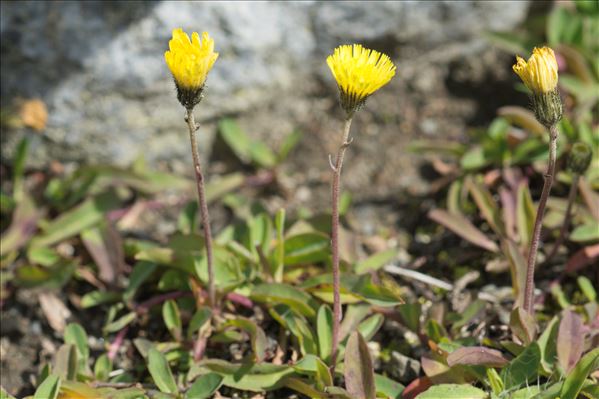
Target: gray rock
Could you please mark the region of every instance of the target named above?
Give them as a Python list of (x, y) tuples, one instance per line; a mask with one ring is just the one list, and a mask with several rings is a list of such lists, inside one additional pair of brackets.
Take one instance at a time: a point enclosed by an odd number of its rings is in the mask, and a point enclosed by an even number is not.
[[(175, 160), (189, 155), (182, 108), (175, 99), (173, 83), (163, 58), (173, 28), (181, 27), (188, 32), (207, 30), (215, 39), (220, 57), (209, 77), (206, 97), (197, 110), (199, 120), (206, 123), (199, 140), (205, 156), (213, 133), (215, 118), (228, 114), (249, 115), (248, 125), (261, 125), (251, 117), (275, 106), (275, 112), (269, 116), (268, 126), (313, 120), (311, 104), (320, 96), (322, 82), (327, 86), (327, 95), (334, 99), (332, 80), (323, 59), (337, 44), (357, 42), (388, 52), (399, 64), (399, 73), (404, 79), (416, 74), (422, 62), (446, 62), (448, 58), (479, 52), (484, 48), (480, 36), (485, 29), (507, 30), (522, 22), (528, 7), (528, 2), (445, 1), (439, 2), (178, 2), (52, 2), (23, 1), (1, 3), (1, 93), (4, 105), (14, 97), (41, 97), (50, 110), (47, 131), (33, 140), (34, 163), (45, 164), (49, 159), (92, 162), (102, 160), (126, 165), (142, 152), (150, 162)], [(3, 135), (3, 157), (10, 158), (19, 135)], [(283, 132), (252, 132), (258, 137)], [(296, 115), (286, 112), (290, 108), (297, 108)], [(280, 102), (291, 105), (276, 108)]]
[(383, 367), (388, 372), (392, 379), (406, 384), (412, 381), (419, 376), (421, 367), (420, 362), (404, 355), (396, 351), (391, 351), (391, 359)]

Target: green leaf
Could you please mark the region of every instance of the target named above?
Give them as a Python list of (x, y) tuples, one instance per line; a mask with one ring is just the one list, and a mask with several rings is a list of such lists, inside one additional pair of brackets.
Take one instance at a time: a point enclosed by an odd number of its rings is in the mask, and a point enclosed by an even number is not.
[(379, 252), (355, 264), (354, 271), (358, 274), (362, 274), (378, 270), (387, 264), (391, 261), (396, 257), (398, 252), (397, 249), (390, 249), (385, 251)]
[(577, 282), (581, 290), (590, 302), (595, 302), (597, 298), (597, 294), (595, 290), (591, 281), (585, 276), (580, 276), (577, 278)]
[(104, 326), (103, 331), (106, 334), (119, 331), (135, 320), (137, 316), (136, 312), (130, 312), (116, 320)]
[(286, 136), (283, 141), (278, 151), (278, 163), (279, 163), (285, 160), (293, 148), (298, 144), (302, 137), (302, 133), (296, 130)]
[(359, 333), (354, 331), (350, 335), (345, 351), (345, 358), (344, 362), (345, 368), (344, 372), (346, 389), (353, 398), (360, 399), (376, 399), (376, 390), (374, 378), (374, 371), (371, 358), (368, 347), (365, 340)]
[(92, 291), (82, 296), (81, 301), (81, 305), (84, 309), (108, 303), (115, 302), (119, 301), (121, 298), (121, 294), (117, 292), (103, 291)]
[(189, 201), (179, 215), (177, 225), (178, 230), (184, 234), (193, 234), (197, 232), (198, 228), (198, 201), (194, 200)]
[(535, 209), (527, 183), (522, 182), (518, 187), (517, 197), (516, 220), (520, 239), (520, 243), (527, 245), (530, 243), (536, 215)]
[(420, 331), (420, 316), (422, 311), (420, 302), (415, 302), (413, 303), (409, 303), (403, 304), (397, 307), (397, 309), (401, 317), (407, 328), (414, 332), (419, 333)]
[(313, 332), (306, 320), (302, 315), (294, 313), (290, 307), (286, 305), (277, 305), (270, 310), (271, 316), (277, 320), (280, 324), (291, 332), (298, 340), (300, 351), (303, 355), (317, 353), (317, 347)]
[(293, 366), (296, 371), (311, 376), (316, 377), (317, 388), (322, 391), (325, 387), (333, 384), (333, 380), (328, 367), (319, 357), (311, 354), (307, 354)]
[(207, 323), (210, 321), (212, 314), (210, 307), (200, 307), (195, 313), (190, 321), (188, 325), (187, 334), (188, 339), (192, 339), (190, 338)]
[(272, 304), (286, 304), (299, 313), (311, 318), (316, 315), (315, 308), (316, 305), (314, 300), (310, 295), (299, 289), (287, 284), (274, 283), (270, 284), (262, 284), (254, 287), (249, 298), (258, 302), (262, 302)]
[(563, 39), (564, 33), (567, 28), (567, 25), (571, 23), (572, 21), (570, 12), (563, 7), (555, 7), (548, 17), (546, 27), (546, 33), (549, 45), (554, 46), (563, 43)]
[(284, 270), (285, 260), (285, 239), (284, 235), (285, 223), (285, 218), (286, 214), (284, 208), (282, 208), (277, 211), (275, 218), (275, 225), (277, 241), (275, 251), (275, 260), (274, 265), (275, 267), (273, 273), (275, 282), (280, 283), (283, 281)]
[(224, 326), (234, 326), (241, 329), (245, 331), (249, 334), (251, 339), (252, 349), (255, 355), (255, 361), (260, 362), (264, 360), (267, 343), (267, 339), (265, 334), (263, 330), (257, 324), (250, 320), (242, 317), (238, 317), (227, 321)]
[(7, 392), (4, 388), (0, 386), (0, 399), (15, 399), (14, 397)]
[(89, 351), (88, 340), (86, 332), (80, 324), (74, 323), (70, 323), (65, 327), (64, 337), (64, 341), (66, 344), (70, 344), (74, 345), (77, 349), (78, 354), (80, 359), (80, 363), (87, 364), (87, 360), (89, 357)]
[(162, 310), (162, 315), (166, 326), (170, 333), (176, 341), (180, 341), (182, 332), (182, 325), (180, 313), (177, 303), (173, 300), (168, 300), (163, 303)]
[(251, 141), (248, 135), (242, 130), (236, 122), (231, 119), (223, 119), (218, 124), (219, 132), (224, 141), (238, 158), (245, 163), (249, 163), (251, 156)]
[(78, 369), (78, 361), (77, 350), (75, 346), (70, 344), (63, 344), (56, 353), (54, 360), (54, 368), (53, 366), (54, 373), (64, 380), (74, 380), (76, 377)]
[(442, 384), (438, 385), (434, 385), (424, 392), (415, 397), (417, 399), (487, 399), (488, 395), (482, 390), (472, 386), (464, 384)]
[(271, 168), (276, 165), (277, 161), (277, 157), (273, 151), (267, 145), (260, 141), (253, 141), (250, 146), (250, 152), (252, 160), (258, 165), (265, 168)]
[(133, 299), (137, 290), (153, 273), (156, 270), (157, 266), (156, 264), (149, 262), (142, 261), (140, 262), (136, 262), (131, 273), (129, 277), (129, 282), (123, 294), (123, 300), (127, 302)]
[(333, 318), (333, 314), (330, 308), (326, 305), (321, 305), (318, 311), (317, 318), (317, 335), (319, 351), (319, 355), (325, 362), (329, 363), (332, 350), (332, 340)]
[[(272, 232), (273, 228), (271, 218), (265, 213), (260, 213), (260, 214), (252, 218), (249, 223), (250, 251), (255, 252), (257, 246), (261, 248), (265, 255), (269, 250), (270, 244), (272, 237)], [(264, 271), (268, 273), (268, 270)]]
[(284, 263), (287, 265), (305, 264), (319, 262), (326, 260), (329, 255), (330, 240), (327, 235), (319, 233), (305, 233), (286, 238), (284, 247), (285, 259)]
[(506, 390), (517, 388), (524, 384), (532, 385), (537, 375), (541, 359), (541, 355), (539, 346), (537, 342), (533, 342), (519, 355), (514, 359), (502, 370), (501, 375), (504, 386)]
[(545, 329), (537, 341), (541, 352), (541, 365), (546, 373), (551, 373), (557, 356), (556, 347), (558, 328), (558, 319), (557, 316), (552, 318), (545, 328)]
[(376, 333), (384, 323), (384, 316), (381, 314), (375, 314), (362, 321), (358, 326), (358, 330), (365, 340), (370, 340)]
[(61, 381), (59, 377), (53, 374), (51, 374), (42, 382), (36, 390), (33, 399), (56, 399), (58, 395), (60, 389)]
[(237, 389), (255, 392), (261, 392), (267, 390), (273, 390), (283, 385), (286, 377), (294, 374), (294, 369), (287, 366), (280, 366), (267, 363), (256, 364), (250, 363), (234, 364), (218, 359), (207, 359), (199, 363), (199, 367), (218, 373), (224, 377), (222, 383), (226, 386)]
[(24, 192), (23, 189), (23, 180), (29, 144), (29, 141), (27, 137), (24, 137), (17, 146), (13, 160), (13, 197), (17, 202), (21, 200)]
[(155, 348), (151, 347), (148, 352), (148, 369), (154, 382), (161, 392), (174, 394), (178, 394), (178, 388), (165, 356)]
[(58, 262), (61, 258), (55, 249), (46, 247), (41, 247), (39, 248), (30, 248), (27, 252), (27, 257), (30, 262), (34, 264), (41, 265), (45, 267), (50, 267)]
[(400, 399), (401, 395), (404, 390), (404, 386), (403, 385), (384, 376), (383, 375), (375, 374), (375, 382), (377, 395), (384, 395), (384, 397), (392, 399)]
[(584, 356), (582, 358), (566, 378), (562, 387), (560, 394), (561, 399), (576, 399), (582, 387), (585, 380), (593, 370), (596, 370), (599, 366), (599, 347), (591, 351)]
[(185, 397), (188, 399), (201, 399), (210, 398), (218, 389), (221, 385), (223, 380), (222, 376), (216, 373), (212, 372), (201, 376), (197, 378), (193, 384), (186, 393)]
[(96, 360), (94, 367), (94, 375), (97, 380), (101, 381), (105, 381), (108, 379), (109, 375), (113, 368), (112, 363), (110, 359), (107, 354), (101, 354)]
[(101, 222), (104, 218), (105, 213), (115, 209), (120, 205), (120, 201), (113, 192), (108, 192), (87, 200), (73, 209), (60, 215), (44, 228), (44, 233), (31, 240), (31, 246), (35, 247), (50, 246), (78, 234), (82, 231), (95, 225)]
[(484, 151), (482, 147), (475, 146), (473, 147), (461, 157), (460, 163), (462, 168), (467, 171), (474, 171), (479, 169), (489, 164), (490, 160), (486, 158)]
[(583, 242), (599, 241), (599, 222), (591, 220), (586, 223), (575, 228), (570, 235), (569, 239), (574, 242)]
[(149, 398), (145, 394), (145, 390), (138, 388), (132, 387), (134, 388), (129, 388), (121, 389), (117, 391), (111, 391), (105, 394), (107, 399), (145, 399)]

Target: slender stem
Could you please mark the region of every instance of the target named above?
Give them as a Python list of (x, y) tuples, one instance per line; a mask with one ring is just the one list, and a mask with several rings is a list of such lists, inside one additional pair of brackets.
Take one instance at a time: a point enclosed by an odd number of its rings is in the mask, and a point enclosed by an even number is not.
[(580, 178), (580, 174), (575, 173), (569, 191), (567, 207), (565, 213), (563, 222), (557, 239), (552, 250), (546, 258), (546, 262), (549, 262), (555, 255), (562, 244), (565, 238), (571, 221), (573, 204), (575, 201), (578, 187), (578, 183)]
[(533, 315), (534, 277), (534, 272), (539, 243), (542, 224), (545, 208), (553, 182), (555, 170), (558, 131), (555, 125), (549, 127), (550, 133), (550, 144), (549, 159), (546, 172), (544, 176), (544, 184), (537, 211), (530, 248), (528, 256), (526, 280), (524, 296), (524, 310)]
[(205, 196), (204, 182), (204, 178), (202, 173), (196, 135), (197, 127), (193, 114), (193, 108), (187, 108), (186, 119), (189, 129), (190, 141), (196, 179), (199, 203), (204, 235), (206, 254), (208, 269), (208, 294), (210, 306), (215, 310), (216, 308), (216, 297), (213, 265), (212, 242), (212, 238), (207, 204)]
[(333, 375), (335, 370), (339, 340), (340, 323), (342, 318), (342, 312), (340, 300), (340, 282), (339, 259), (339, 204), (340, 178), (345, 152), (351, 141), (349, 137), (350, 128), (352, 120), (350, 116), (345, 122), (343, 134), (343, 140), (338, 150), (336, 157), (335, 164), (330, 166), (333, 170), (332, 187), (332, 224), (331, 235), (332, 257), (333, 283), (333, 331), (332, 344), (331, 363), (330, 367)]

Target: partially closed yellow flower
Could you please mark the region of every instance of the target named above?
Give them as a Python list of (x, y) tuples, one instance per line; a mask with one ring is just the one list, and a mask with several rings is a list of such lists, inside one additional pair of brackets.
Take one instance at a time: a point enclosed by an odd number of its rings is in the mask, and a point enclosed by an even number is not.
[(547, 127), (555, 125), (562, 118), (562, 105), (557, 88), (558, 78), (558, 65), (553, 50), (548, 47), (534, 48), (533, 53), (527, 62), (518, 55), (516, 64), (512, 67), (532, 93), (531, 99), (536, 118), (541, 123)]
[(191, 41), (187, 35), (181, 28), (173, 29), (172, 38), (169, 42), (169, 51), (165, 51), (165, 60), (175, 80), (178, 91), (178, 98), (185, 107), (193, 107), (201, 100), (201, 93), (207, 78), (208, 72), (210, 71), (218, 57), (218, 53), (214, 53), (214, 40), (210, 38), (207, 32), (203, 32), (201, 41), (198, 32), (193, 32)]
[(527, 62), (522, 58), (517, 56), (517, 62), (512, 68), (519, 76), (527, 87), (535, 94), (549, 93), (556, 89), (558, 81), (558, 65), (553, 50), (547, 46), (540, 48), (534, 48), (533, 53)]
[(343, 45), (336, 48), (333, 54), (327, 57), (327, 63), (339, 87), (341, 96), (341, 104), (348, 114), (350, 115), (372, 94), (390, 81), (395, 74), (396, 67), (387, 55), (381, 53), (374, 50), (367, 49), (357, 43), (353, 45)]

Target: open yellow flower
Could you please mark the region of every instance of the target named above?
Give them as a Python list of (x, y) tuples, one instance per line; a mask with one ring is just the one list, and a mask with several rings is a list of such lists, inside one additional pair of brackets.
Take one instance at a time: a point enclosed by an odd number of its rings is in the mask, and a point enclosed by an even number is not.
[(175, 80), (178, 91), (178, 97), (182, 104), (187, 107), (193, 107), (201, 100), (201, 93), (207, 78), (208, 73), (213, 66), (219, 54), (214, 52), (214, 40), (210, 38), (207, 32), (203, 32), (201, 41), (198, 32), (193, 32), (191, 41), (187, 34), (180, 28), (172, 30), (172, 38), (169, 42), (169, 51), (165, 51), (165, 60)]
[(534, 48), (533, 53), (527, 62), (522, 58), (517, 56), (515, 65), (513, 65), (513, 69), (519, 76), (527, 87), (535, 94), (539, 94), (552, 92), (556, 89), (558, 81), (558, 65), (553, 50), (547, 46), (540, 48)]
[(357, 43), (352, 45), (343, 45), (336, 48), (333, 54), (327, 57), (327, 63), (340, 89), (342, 106), (350, 115), (372, 94), (390, 81), (395, 74), (396, 67), (388, 56), (374, 50), (367, 49)]

